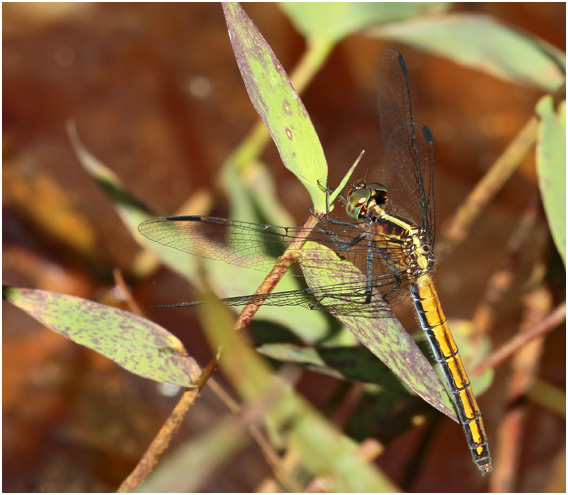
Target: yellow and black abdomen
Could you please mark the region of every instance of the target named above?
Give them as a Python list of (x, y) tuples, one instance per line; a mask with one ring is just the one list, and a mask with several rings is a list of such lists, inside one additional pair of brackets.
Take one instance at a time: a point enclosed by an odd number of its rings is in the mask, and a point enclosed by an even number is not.
[(411, 293), (418, 316), (422, 327), (425, 332), (435, 358), (442, 370), (461, 423), (464, 429), (471, 452), (475, 463), (483, 473), (491, 471), (491, 459), (482, 418), (466, 372), (458, 350), (450, 331), (435, 288), (429, 274), (425, 273), (418, 278), (411, 286)]

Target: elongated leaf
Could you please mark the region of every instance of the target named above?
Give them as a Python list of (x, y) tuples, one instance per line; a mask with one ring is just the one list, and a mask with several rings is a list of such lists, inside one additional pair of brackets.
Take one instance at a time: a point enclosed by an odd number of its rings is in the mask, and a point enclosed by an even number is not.
[(552, 46), (509, 27), (488, 16), (468, 14), (451, 14), (442, 16), (431, 16), (398, 23), (382, 25), (367, 31), (375, 36), (392, 40), (410, 45), (422, 50), (446, 57), (459, 64), (483, 71), (500, 78), (519, 84), (534, 86), (550, 91), (559, 87), (563, 80), (565, 68), (565, 54)]
[[(360, 317), (338, 313), (335, 306), (326, 299), (320, 299), (320, 303), (324, 306), (355, 335), (357, 339), (397, 375), (408, 387), (438, 410), (457, 421), (453, 406), (440, 380), (432, 367), (409, 335), (395, 317), (385, 318), (383, 313), (375, 315), (373, 311)], [(309, 286), (322, 286), (348, 284), (354, 280), (361, 280), (362, 274), (347, 260), (339, 261), (335, 252), (320, 245), (315, 249), (311, 242), (305, 244), (307, 256), (303, 257), (300, 263)], [(320, 270), (316, 268), (327, 263), (339, 266), (337, 270)], [(375, 291), (374, 298), (380, 298), (380, 294)], [(343, 263), (343, 269), (339, 267)]]
[[(331, 476), (333, 489), (342, 492), (391, 492), (397, 489), (377, 467), (363, 459), (357, 452), (357, 444), (340, 433), (325, 417), (313, 409), (309, 403), (295, 393), (291, 386), (284, 383), (285, 394), (270, 409), (268, 416), (271, 426), (288, 434), (289, 445), (293, 446), (291, 453), (292, 458), (298, 457), (300, 465), (314, 476)], [(200, 307), (199, 314), (212, 348), (224, 350), (220, 363), (225, 375), (242, 398), (248, 401), (258, 400), (274, 389), (275, 381), (282, 380), (275, 376), (266, 363), (255, 351), (246, 344), (244, 339), (232, 330), (231, 317), (226, 308), (217, 302), (212, 302), (206, 306)]]
[(318, 181), (322, 184), (327, 184), (327, 167), (325, 157), (318, 137), (312, 125), (307, 112), (297, 93), (291, 84), (281, 64), (259, 31), (238, 3), (224, 3), (223, 6), (230, 38), (240, 71), (250, 98), (259, 115), (267, 127), (278, 149), (284, 165), (297, 176), (309, 193), (316, 211), (325, 211), (325, 195), (318, 186)]
[(262, 354), (268, 357), (285, 362), (301, 364), (315, 371), (342, 379), (358, 381), (393, 386), (395, 381), (400, 384), (398, 380), (386, 366), (382, 363), (364, 346), (338, 347), (301, 347), (290, 344), (266, 344), (256, 349)]
[(547, 96), (539, 101), (536, 109), (540, 119), (536, 156), (540, 190), (543, 198), (543, 203), (554, 241), (566, 267), (566, 112), (565, 101), (561, 103), (557, 111), (554, 110), (553, 97)]
[(185, 493), (198, 492), (209, 479), (214, 472), (228, 462), (240, 450), (250, 442), (251, 436), (247, 426), (256, 425), (261, 421), (266, 411), (285, 391), (283, 382), (276, 383), (278, 390), (272, 390), (257, 402), (240, 411), (238, 415), (231, 414), (213, 427), (206, 431), (196, 438), (192, 438), (177, 448), (170, 454), (165, 457), (163, 461), (152, 473), (142, 486), (141, 492), (148, 493), (170, 493), (181, 492)]
[(79, 138), (75, 124), (70, 121), (67, 126), (68, 135), (74, 150), (82, 166), (85, 170), (98, 184), (115, 206), (117, 212), (120, 216), (125, 224), (133, 234), (137, 234), (137, 227), (140, 222), (148, 218), (150, 213), (144, 205), (126, 192), (120, 179), (116, 174), (102, 163), (86, 149)]
[(449, 8), (449, 4), (438, 2), (304, 2), (282, 2), (279, 6), (290, 18), (298, 31), (308, 38), (317, 38), (321, 37), (328, 38), (336, 42), (353, 33), (378, 23), (393, 22), (423, 14), (442, 11)]
[(128, 312), (76, 297), (45, 291), (3, 286), (3, 298), (21, 309), (52, 330), (69, 339), (104, 355), (132, 373), (160, 382), (192, 387), (200, 372), (199, 366), (187, 353), (178, 339), (157, 324)]

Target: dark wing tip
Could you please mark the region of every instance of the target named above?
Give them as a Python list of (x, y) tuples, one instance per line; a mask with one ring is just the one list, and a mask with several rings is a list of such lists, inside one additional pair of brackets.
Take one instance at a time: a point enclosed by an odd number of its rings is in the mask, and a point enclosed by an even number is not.
[(408, 75), (406, 63), (404, 58), (400, 52), (393, 50), (397, 57), (399, 65), (405, 77), (408, 77)]
[(196, 216), (191, 215), (187, 216), (170, 216), (162, 217), (169, 221), (200, 221), (202, 220), (202, 216)]
[(426, 125), (422, 124), (422, 133), (425, 139), (428, 144), (433, 144), (433, 135), (430, 129)]

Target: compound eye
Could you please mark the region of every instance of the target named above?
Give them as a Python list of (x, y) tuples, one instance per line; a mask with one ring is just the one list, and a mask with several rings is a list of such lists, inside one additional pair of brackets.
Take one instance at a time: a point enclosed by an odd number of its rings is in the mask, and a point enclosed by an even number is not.
[(346, 211), (349, 217), (355, 220), (360, 220), (362, 215), (364, 214), (362, 211), (367, 204), (371, 197), (371, 190), (367, 187), (363, 187), (351, 191), (348, 197), (348, 200), (346, 206)]
[(367, 184), (367, 188), (371, 190), (371, 194), (377, 204), (381, 205), (387, 202), (388, 196), (388, 192), (386, 186), (378, 183)]

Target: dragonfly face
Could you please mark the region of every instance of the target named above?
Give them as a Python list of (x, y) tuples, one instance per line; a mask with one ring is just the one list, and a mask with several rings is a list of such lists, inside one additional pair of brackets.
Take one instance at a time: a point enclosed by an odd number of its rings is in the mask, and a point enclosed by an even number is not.
[(357, 221), (362, 221), (365, 219), (368, 209), (375, 206), (380, 207), (386, 204), (388, 196), (386, 187), (378, 183), (372, 183), (367, 185), (363, 180), (351, 186), (347, 193), (346, 212), (351, 219)]

